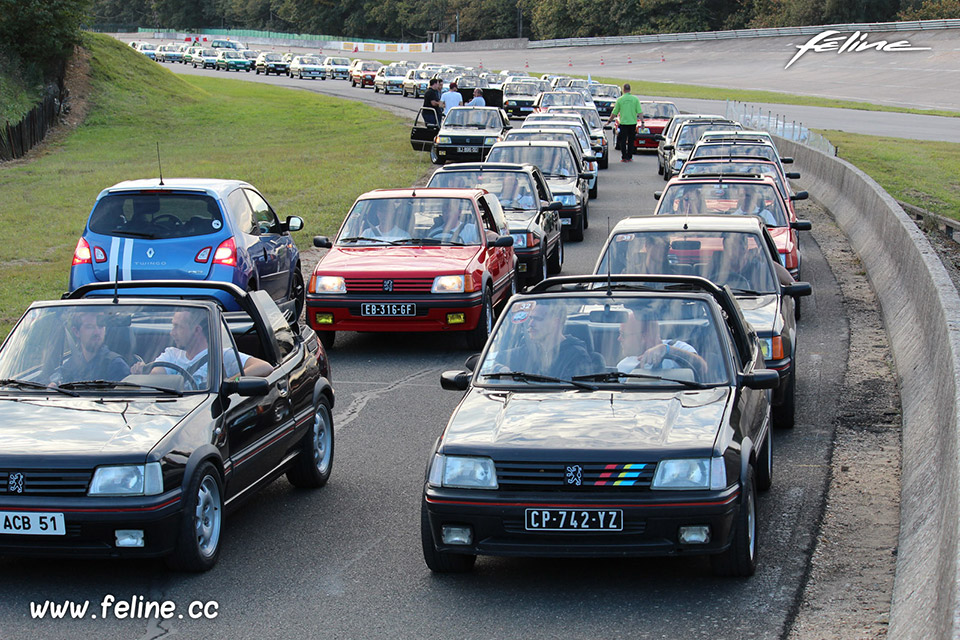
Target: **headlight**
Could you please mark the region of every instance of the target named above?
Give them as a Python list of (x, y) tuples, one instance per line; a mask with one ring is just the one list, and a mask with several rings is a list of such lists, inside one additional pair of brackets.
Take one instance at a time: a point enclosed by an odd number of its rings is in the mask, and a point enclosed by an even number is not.
[(445, 276), (439, 276), (435, 277), (434, 282), (431, 289), (431, 293), (463, 293), (465, 289), (464, 284), (464, 275), (447, 275)]
[(345, 281), (343, 277), (335, 276), (313, 276), (310, 286), (310, 293), (346, 294)]
[(162, 493), (162, 475), (159, 461), (142, 465), (130, 465), (98, 467), (95, 471), (88, 490), (88, 496), (124, 496), (157, 495)]
[(725, 463), (722, 457), (709, 458), (665, 460), (659, 461), (650, 489), (684, 490), (699, 489), (719, 490), (726, 488), (726, 476)]
[(491, 146), (497, 143), (500, 140), (496, 137), (485, 137), (483, 143), (484, 146)]
[(771, 337), (760, 337), (761, 350), (764, 358), (769, 359), (778, 360), (783, 359), (784, 353), (782, 337), (778, 335)]
[(527, 233), (521, 233), (519, 234), (510, 234), (514, 241), (513, 248), (527, 248)]
[(451, 138), (447, 136), (438, 136), (435, 141), (438, 144), (451, 144)]
[(504, 106), (515, 106), (515, 101), (509, 100), (504, 103)]
[(494, 463), (491, 458), (448, 456), (437, 454), (434, 458), (429, 475), (428, 481), (430, 485), (437, 487), (467, 488), (476, 489), (497, 489), (498, 485)]
[(557, 195), (554, 195), (554, 200), (566, 206), (575, 206), (577, 203), (577, 197), (573, 194), (561, 194)]

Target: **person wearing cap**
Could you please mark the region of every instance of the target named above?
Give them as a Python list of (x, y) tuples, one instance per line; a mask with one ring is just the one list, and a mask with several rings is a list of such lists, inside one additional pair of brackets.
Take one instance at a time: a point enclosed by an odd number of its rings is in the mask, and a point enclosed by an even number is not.
[(463, 97), (459, 92), (458, 87), (456, 82), (451, 82), (449, 86), (449, 90), (441, 95), (440, 99), (444, 106), (444, 110), (443, 115), (446, 116), (453, 107), (461, 106), (463, 103)]
[(644, 123), (641, 105), (639, 99), (630, 93), (632, 87), (628, 84), (623, 84), (623, 93), (617, 100), (606, 125), (612, 124), (613, 118), (619, 115), (618, 147), (622, 153), (621, 162), (631, 162), (634, 148), (634, 141), (636, 133), (638, 118), (642, 127)]
[(473, 93), (474, 97), (466, 106), (486, 106), (485, 100), (483, 96), (483, 91), (479, 88), (475, 88)]

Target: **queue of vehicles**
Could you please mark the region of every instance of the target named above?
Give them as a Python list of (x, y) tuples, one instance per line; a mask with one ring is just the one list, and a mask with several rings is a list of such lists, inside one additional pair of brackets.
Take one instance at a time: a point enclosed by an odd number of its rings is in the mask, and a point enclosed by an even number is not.
[[(443, 373), (441, 385), (465, 393), (430, 454), (421, 501), (421, 541), (425, 562), (433, 572), (469, 571), (478, 555), (587, 557), (709, 554), (718, 575), (752, 576), (757, 564), (758, 494), (773, 484), (773, 426), (793, 427), (800, 298), (812, 292), (800, 279), (800, 232), (811, 227), (797, 215), (785, 165), (772, 142), (723, 118), (675, 116), (637, 143), (642, 150), (661, 142), (659, 166), (669, 179), (653, 216), (625, 218), (610, 233), (591, 276), (548, 277), (562, 271), (565, 239), (581, 241), (607, 149), (596, 98), (612, 95), (560, 76), (517, 113), (496, 106), (453, 108), (431, 139), (410, 137), (442, 163), (426, 187), (383, 189), (359, 195), (334, 238), (315, 236), (313, 245), (329, 249), (306, 279), (291, 233), (305, 226), (298, 216), (279, 217), (256, 187), (242, 181), (189, 179), (125, 181), (100, 193), (76, 247), (64, 300), (32, 304), (0, 348), (0, 395), (31, 414), (15, 449), (0, 453), (8, 490), (0, 502), (8, 521), (0, 552), (29, 555), (164, 556), (178, 569), (207, 570), (219, 556), (224, 512), (283, 473), (297, 486), (320, 487), (333, 469), (333, 393), (327, 352), (340, 331), (460, 331), (474, 351), (464, 370)], [(461, 73), (463, 68), (409, 69), (356, 60), (346, 71), (353, 85), (417, 95), (422, 73)], [(327, 60), (267, 53), (256, 57), (256, 71), (337, 78)], [(92, 353), (111, 371), (97, 376), (76, 364)], [(214, 54), (214, 64), (249, 59), (231, 45)], [(203, 47), (178, 51), (185, 63), (207, 66)], [(521, 75), (503, 72), (503, 96), (524, 83)], [(110, 403), (131, 403), (121, 423)], [(524, 126), (512, 129), (509, 116), (529, 114)], [(461, 140), (457, 127), (478, 132)]]

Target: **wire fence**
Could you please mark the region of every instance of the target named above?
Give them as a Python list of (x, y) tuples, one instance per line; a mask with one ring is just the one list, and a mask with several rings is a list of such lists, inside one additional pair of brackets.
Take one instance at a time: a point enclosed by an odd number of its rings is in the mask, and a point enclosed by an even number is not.
[(794, 120), (787, 120), (786, 116), (775, 113), (772, 109), (765, 109), (760, 106), (736, 101), (726, 100), (725, 115), (728, 119), (738, 121), (747, 129), (764, 130), (774, 135), (803, 144), (832, 156), (836, 156), (836, 149), (828, 140), (818, 133), (812, 131), (801, 122)]

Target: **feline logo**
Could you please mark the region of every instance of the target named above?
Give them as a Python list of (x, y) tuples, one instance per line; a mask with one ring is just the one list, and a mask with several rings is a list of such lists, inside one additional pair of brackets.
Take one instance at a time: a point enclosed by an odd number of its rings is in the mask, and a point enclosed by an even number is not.
[(914, 47), (906, 40), (891, 42), (884, 40), (879, 40), (875, 42), (867, 42), (868, 34), (855, 31), (850, 36), (845, 36), (840, 31), (828, 30), (815, 35), (802, 45), (795, 45), (798, 51), (783, 69), (787, 69), (803, 55), (809, 51), (813, 51), (817, 53), (834, 51), (838, 54), (854, 52), (860, 52), (870, 49), (887, 52), (931, 50), (931, 47)]

